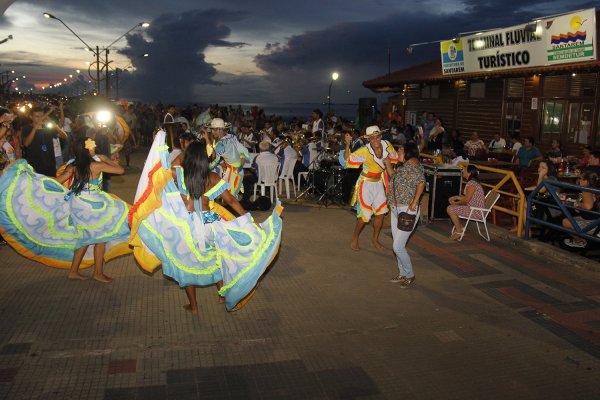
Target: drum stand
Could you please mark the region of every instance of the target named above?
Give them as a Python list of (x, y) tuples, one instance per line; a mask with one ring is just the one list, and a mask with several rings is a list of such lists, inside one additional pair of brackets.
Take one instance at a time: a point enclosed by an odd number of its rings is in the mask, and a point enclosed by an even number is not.
[(318, 167), (323, 157), (324, 157), (325, 151), (321, 151), (310, 164), (307, 176), (307, 180), (308, 184), (307, 188), (296, 196), (295, 200), (298, 200), (310, 192), (310, 194), (316, 197), (315, 190), (319, 189), (315, 186), (314, 179), (314, 175), (315, 171), (319, 169)]
[(338, 176), (336, 182), (336, 177), (333, 170), (331, 170), (326, 180), (326, 184), (324, 193), (317, 199), (317, 203), (322, 203), (326, 208), (330, 204), (337, 204), (341, 206), (345, 205), (343, 197), (343, 192), (342, 188), (343, 182), (343, 176)]

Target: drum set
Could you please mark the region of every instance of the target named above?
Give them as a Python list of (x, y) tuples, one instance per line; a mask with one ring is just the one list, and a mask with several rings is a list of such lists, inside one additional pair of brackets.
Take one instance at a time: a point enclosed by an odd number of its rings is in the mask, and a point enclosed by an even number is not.
[(326, 148), (321, 150), (311, 163), (309, 167), (307, 178), (308, 186), (303, 192), (299, 193), (295, 200), (297, 200), (308, 194), (312, 195), (317, 201), (326, 207), (330, 204), (335, 204), (344, 205), (343, 182), (346, 171), (340, 164), (337, 155), (340, 152), (334, 148)]

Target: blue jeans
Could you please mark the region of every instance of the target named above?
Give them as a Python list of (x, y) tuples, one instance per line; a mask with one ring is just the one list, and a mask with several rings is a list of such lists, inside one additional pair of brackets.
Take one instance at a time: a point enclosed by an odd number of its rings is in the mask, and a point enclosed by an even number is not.
[(407, 212), (410, 214), (416, 214), (415, 225), (419, 219), (420, 210), (418, 208), (416, 212), (409, 211), (407, 206), (391, 206), (391, 225), (393, 241), (393, 247), (397, 260), (400, 275), (410, 278), (414, 277), (414, 274), (411, 259), (406, 249), (406, 245), (409, 238), (414, 230), (414, 226), (410, 232), (397, 229), (397, 215), (401, 212)]

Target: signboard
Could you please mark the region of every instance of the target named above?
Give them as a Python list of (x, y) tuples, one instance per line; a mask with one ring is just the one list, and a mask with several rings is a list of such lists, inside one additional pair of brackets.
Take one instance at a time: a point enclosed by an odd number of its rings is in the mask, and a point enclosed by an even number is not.
[(587, 9), (553, 18), (549, 18), (537, 21), (531, 24), (525, 24), (469, 35), (456, 40), (441, 41), (440, 45), (441, 49), (442, 71), (444, 75), (502, 70), (595, 60), (596, 56), (594, 45), (596, 32), (595, 9)]

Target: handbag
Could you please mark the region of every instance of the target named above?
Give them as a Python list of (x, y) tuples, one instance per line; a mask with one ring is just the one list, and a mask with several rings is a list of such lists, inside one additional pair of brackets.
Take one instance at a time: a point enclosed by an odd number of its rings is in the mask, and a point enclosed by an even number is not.
[[(397, 214), (397, 228), (402, 231), (411, 232), (415, 226), (416, 214), (410, 214), (404, 211)], [(392, 179), (392, 183), (393, 199), (395, 204), (397, 204), (395, 186), (395, 181), (396, 180)]]
[(412, 231), (415, 223), (416, 218), (416, 214), (410, 214), (406, 212), (403, 211), (398, 214), (397, 219), (397, 228), (400, 230), (409, 232)]

